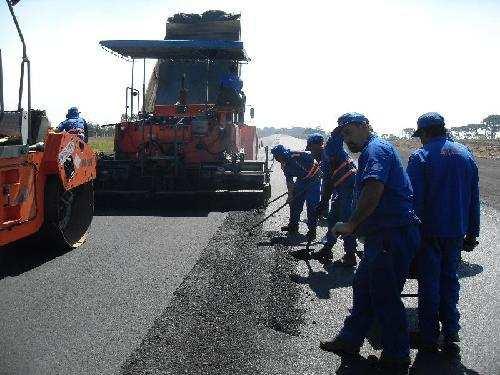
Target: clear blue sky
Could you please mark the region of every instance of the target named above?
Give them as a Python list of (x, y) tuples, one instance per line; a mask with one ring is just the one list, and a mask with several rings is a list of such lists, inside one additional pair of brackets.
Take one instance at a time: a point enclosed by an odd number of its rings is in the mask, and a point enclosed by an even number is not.
[[(87, 119), (103, 123), (117, 121), (123, 111), (125, 86), (129, 84), (129, 67), (127, 63), (103, 51), (97, 41), (104, 39), (163, 39), (165, 19), (174, 13), (218, 9), (242, 12), (243, 39), (253, 62), (243, 69), (248, 103), (255, 105), (256, 115), (255, 123), (259, 126), (320, 125), (328, 130), (332, 128), (338, 115), (347, 111), (365, 112), (377, 130), (396, 132), (415, 125), (416, 116), (427, 111), (442, 111), (450, 125), (460, 125), (479, 121), (488, 114), (500, 112), (499, 92), (500, 88), (500, 1), (362, 0), (328, 1), (267, 1), (115, 0), (21, 0), (16, 10), (27, 40), (32, 66), (34, 107), (46, 109), (53, 123), (57, 123), (63, 119), (67, 106), (78, 105)], [(0, 0), (0, 46), (4, 59), (5, 93), (8, 108), (15, 107), (21, 50), (4, 0)]]

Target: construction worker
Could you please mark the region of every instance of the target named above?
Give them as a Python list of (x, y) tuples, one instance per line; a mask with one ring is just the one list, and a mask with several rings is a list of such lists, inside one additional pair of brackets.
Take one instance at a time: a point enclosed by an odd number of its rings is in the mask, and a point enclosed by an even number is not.
[[(324, 151), (324, 155), (321, 165), (323, 176), (322, 195), (318, 208), (318, 212), (323, 211), (329, 204), (332, 194), (331, 206), (328, 217), (328, 229), (324, 246), (316, 253), (311, 256), (323, 262), (332, 261), (332, 251), (331, 251), (337, 240), (337, 236), (331, 231), (336, 222), (348, 221), (353, 208), (353, 200), (356, 169), (355, 165), (343, 147), (343, 140), (339, 126), (331, 134), (326, 144)], [(345, 235), (343, 239), (345, 255), (334, 264), (350, 267), (354, 267), (357, 263), (355, 251), (357, 246), (355, 237), (352, 235)]]
[(217, 103), (220, 106), (225, 106), (229, 105), (238, 108), (238, 123), (244, 123), (244, 113), (246, 101), (246, 97), (243, 91), (243, 83), (238, 74), (238, 62), (233, 62), (229, 67), (227, 72), (220, 77), (220, 88)]
[(459, 312), (457, 308), (460, 288), (457, 273), (461, 249), (472, 250), (477, 244), (476, 238), (479, 236), (480, 214), (478, 178), (478, 169), (471, 151), (465, 146), (450, 139), (446, 132), (444, 119), (439, 113), (427, 113), (419, 117), (414, 137), (419, 137), (423, 147), (410, 154), (407, 170), (415, 193), (415, 211), (422, 221), (422, 245), (417, 255), (419, 294), (419, 314), (420, 350), (438, 352), (439, 322), (441, 320), (443, 339), (443, 350), (456, 354), (458, 353)]
[(313, 133), (308, 136), (305, 150), (310, 152), (317, 162), (321, 162), (322, 158), (323, 158), (324, 148), (324, 138), (322, 134), (318, 133)]
[(88, 142), (88, 131), (87, 124), (84, 118), (80, 117), (80, 113), (77, 107), (69, 108), (66, 116), (66, 120), (60, 123), (58, 127), (57, 126), (57, 131), (61, 132), (63, 131), (78, 135), (80, 138), (86, 142)]
[[(324, 157), (324, 136), (319, 133), (313, 133), (308, 136), (305, 150), (311, 152), (315, 160), (321, 165), (321, 162)], [(317, 214), (318, 222), (324, 220), (328, 217), (328, 207), (323, 207), (323, 210), (317, 210)], [(324, 180), (321, 180), (321, 192), (323, 191), (324, 187)], [(320, 196), (323, 194), (320, 192)]]
[(355, 235), (364, 241), (364, 254), (355, 273), (353, 284), (353, 307), (338, 336), (334, 340), (321, 342), (320, 347), (324, 350), (333, 352), (339, 355), (357, 355), (374, 320), (380, 323), (383, 349), (380, 359), (376, 362), (377, 369), (385, 374), (396, 373), (406, 374), (410, 365), (408, 324), (404, 305), (400, 295), (409, 272), (410, 264), (420, 244), (419, 221), (413, 210), (413, 195), (410, 180), (403, 167), (398, 152), (392, 144), (380, 138), (374, 134), (367, 118), (360, 113), (347, 113), (339, 118), (340, 131), (350, 151), (360, 153), (355, 186), (357, 198), (356, 206), (348, 221), (336, 223), (333, 230), (336, 235)]
[(290, 215), (289, 224), (281, 229), (291, 234), (298, 234), (298, 230), (300, 217), (305, 201), (307, 209), (307, 221), (308, 231), (306, 236), (308, 240), (313, 240), (316, 236), (316, 229), (317, 223), (316, 208), (319, 202), (320, 194), (320, 169), (319, 164), (309, 152), (291, 151), (282, 145), (278, 145), (272, 148), (271, 152), (276, 161), (280, 163), (285, 176), (288, 192), (288, 200), (290, 203)]

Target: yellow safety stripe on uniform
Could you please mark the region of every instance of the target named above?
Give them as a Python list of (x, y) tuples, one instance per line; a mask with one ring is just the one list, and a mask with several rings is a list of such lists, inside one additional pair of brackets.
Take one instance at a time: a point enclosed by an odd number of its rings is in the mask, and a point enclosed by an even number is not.
[(354, 164), (351, 159), (347, 159), (342, 163), (334, 170), (333, 170), (331, 178), (333, 179), (333, 177), (341, 171), (350, 166), (351, 168), (344, 172), (344, 174), (334, 183), (334, 187), (336, 187), (343, 183), (345, 180), (357, 172), (357, 170)]
[(339, 180), (335, 182), (334, 187), (337, 187), (342, 184), (345, 180), (351, 176), (356, 173), (357, 170), (355, 169), (351, 169), (345, 174)]
[(307, 174), (304, 178), (305, 179), (311, 178), (313, 177), (319, 172), (320, 168), (320, 164), (316, 162), (314, 162), (311, 168)]

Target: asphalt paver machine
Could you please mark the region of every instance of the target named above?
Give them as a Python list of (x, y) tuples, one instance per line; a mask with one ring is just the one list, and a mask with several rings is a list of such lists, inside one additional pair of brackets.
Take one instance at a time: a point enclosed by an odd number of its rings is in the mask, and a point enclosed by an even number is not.
[[(17, 110), (7, 112), (4, 108), (2, 63), (0, 50), (0, 247), (33, 235), (40, 235), (54, 245), (69, 248), (77, 247), (84, 241), (92, 220), (94, 205), (93, 184), (96, 174), (96, 158), (91, 148), (78, 137), (68, 133), (55, 133), (50, 130), (50, 125), (44, 111), (31, 109), (31, 96), (30, 63), (26, 51), (26, 45), (13, 8), (19, 1), (6, 0), (7, 6), (11, 14), (23, 47), (18, 105)], [(23, 109), (23, 86), (25, 80), (27, 84), (27, 109)]]
[[(163, 196), (197, 194), (247, 194), (266, 199), (270, 196), (268, 157), (267, 149), (263, 150), (261, 159), (257, 160), (259, 145), (255, 127), (244, 124), (244, 101), (239, 93), (228, 93), (220, 83), (223, 76), (231, 70), (239, 80), (241, 65), (249, 61), (239, 38), (239, 21), (236, 28), (237, 36), (233, 38), (215, 35), (213, 31), (221, 28), (226, 31), (229, 23), (223, 21), (210, 24), (167, 25), (167, 40), (108, 40), (100, 42), (101, 46), (132, 63), (132, 81), (126, 92), (126, 107), (120, 123), (110, 125), (115, 126), (114, 153), (110, 155), (100, 155), (98, 159), (98, 176), (96, 184), (96, 193), (106, 194)], [(134, 86), (134, 65), (138, 62), (143, 64), (142, 107), (136, 102), (141, 93)], [(146, 59), (157, 60), (146, 90)], [(179, 26), (195, 32), (172, 35), (169, 30), (177, 30)]]

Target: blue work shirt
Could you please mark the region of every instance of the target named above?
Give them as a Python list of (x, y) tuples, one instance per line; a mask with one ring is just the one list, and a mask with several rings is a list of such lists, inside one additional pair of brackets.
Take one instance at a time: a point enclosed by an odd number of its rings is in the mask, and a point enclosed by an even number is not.
[[(285, 177), (288, 184), (293, 182), (293, 178), (297, 178), (299, 180), (304, 180), (307, 176), (313, 167), (313, 166), (317, 165), (314, 158), (311, 153), (307, 152), (299, 151), (292, 151), (290, 156), (282, 166)], [(320, 182), (320, 173), (316, 173), (313, 178)]]
[(365, 235), (374, 234), (379, 230), (383, 228), (397, 227), (412, 224), (419, 224), (419, 220), (415, 214), (413, 207), (413, 192), (409, 177), (404, 169), (398, 152), (392, 144), (374, 135), (371, 135), (360, 154), (358, 161), (358, 171), (356, 177), (356, 193), (358, 200), (365, 182), (370, 179), (374, 179), (384, 184), (384, 189), (379, 203), (375, 210), (359, 227), (355, 232), (361, 236)]
[(242, 81), (237, 74), (233, 73), (226, 73), (220, 80), (221, 84), (224, 88), (228, 88), (238, 92), (242, 92), (241, 91), (243, 87), (243, 83)]
[(478, 175), (478, 169), (472, 153), (466, 147), (443, 136), (432, 139), (425, 145), (410, 155), (407, 169), (415, 194), (415, 210), (423, 223), (423, 235), (437, 237), (459, 237), (468, 234), (474, 237), (479, 236), (480, 213)]
[(340, 132), (332, 132), (330, 136), (325, 145), (324, 150), (322, 157), (321, 164), (321, 168), (323, 175), (323, 179), (329, 179), (332, 177), (333, 169), (350, 158), (343, 145), (343, 138)]
[(65, 131), (67, 132), (71, 130), (80, 130), (83, 132), (85, 132), (86, 125), (86, 121), (81, 117), (78, 117), (74, 118), (69, 118), (62, 122), (60, 124), (57, 129), (59, 130), (57, 131)]

